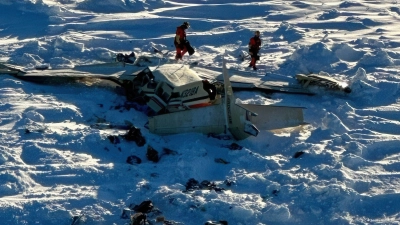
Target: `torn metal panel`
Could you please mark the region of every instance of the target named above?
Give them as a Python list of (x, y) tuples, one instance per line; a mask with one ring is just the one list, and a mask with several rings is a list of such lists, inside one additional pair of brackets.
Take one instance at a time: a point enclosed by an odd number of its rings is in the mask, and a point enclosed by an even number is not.
[(201, 108), (160, 115), (149, 117), (149, 124), (148, 124), (150, 132), (162, 135), (183, 133), (192, 132), (205, 133), (203, 134), (213, 133), (217, 134), (225, 132), (225, 123), (224, 119), (223, 108), (221, 104)]
[[(269, 105), (240, 104), (237, 105), (251, 113), (247, 113), (246, 115), (249, 119), (255, 126), (261, 130), (272, 130), (284, 128), (289, 127), (293, 127), (305, 124), (303, 114), (304, 107), (277, 106)], [(258, 116), (254, 116), (255, 113)]]

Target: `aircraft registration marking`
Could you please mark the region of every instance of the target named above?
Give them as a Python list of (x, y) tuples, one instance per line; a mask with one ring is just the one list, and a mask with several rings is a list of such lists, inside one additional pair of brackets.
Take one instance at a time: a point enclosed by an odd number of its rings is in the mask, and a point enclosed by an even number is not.
[(183, 91), (181, 95), (181, 97), (187, 97), (197, 94), (197, 92), (199, 88), (199, 86), (191, 88), (190, 88)]

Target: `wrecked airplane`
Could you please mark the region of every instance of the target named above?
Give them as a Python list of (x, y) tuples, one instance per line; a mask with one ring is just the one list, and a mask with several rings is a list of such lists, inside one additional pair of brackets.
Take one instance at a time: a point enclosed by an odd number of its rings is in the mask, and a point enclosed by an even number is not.
[[(12, 75), (21, 79), (33, 81), (53, 79), (83, 79), (94, 78), (112, 81), (123, 88), (128, 100), (135, 101), (139, 100), (154, 112), (148, 118), (147, 126), (152, 133), (163, 135), (191, 132), (198, 132), (208, 134), (217, 134), (230, 132), (237, 140), (245, 139), (250, 136), (257, 136), (260, 130), (273, 130), (297, 126), (305, 124), (303, 116), (303, 107), (245, 104), (236, 104), (233, 89), (236, 88), (253, 90), (258, 89), (270, 91), (282, 91), (307, 94), (303, 89), (286, 85), (269, 84), (264, 81), (247, 83), (243, 81), (243, 77), (231, 82), (225, 62), (223, 62), (222, 74), (205, 68), (193, 68), (188, 65), (173, 63), (158, 63), (148, 58), (140, 57), (130, 63), (120, 59), (111, 63), (77, 66), (72, 69), (55, 69), (24, 71), (20, 68), (5, 64), (0, 64), (0, 73)], [(202, 78), (201, 74), (214, 77), (213, 81)]]

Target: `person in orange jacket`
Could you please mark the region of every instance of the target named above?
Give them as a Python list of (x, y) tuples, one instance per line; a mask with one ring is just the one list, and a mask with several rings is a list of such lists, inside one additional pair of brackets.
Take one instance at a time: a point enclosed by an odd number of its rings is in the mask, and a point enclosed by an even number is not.
[(184, 22), (181, 26), (177, 27), (176, 31), (176, 35), (174, 40), (174, 44), (176, 48), (176, 54), (175, 59), (177, 60), (182, 59), (182, 56), (188, 51), (186, 45), (185, 45), (187, 40), (186, 39), (186, 34), (185, 30), (189, 28), (190, 26), (191, 25), (187, 22)]
[(251, 57), (251, 61), (249, 67), (251, 67), (255, 70), (257, 70), (256, 63), (257, 60), (259, 60), (259, 56), (257, 55), (260, 49), (261, 45), (260, 33), (259, 31), (255, 31), (254, 36), (250, 39), (249, 44), (249, 53)]

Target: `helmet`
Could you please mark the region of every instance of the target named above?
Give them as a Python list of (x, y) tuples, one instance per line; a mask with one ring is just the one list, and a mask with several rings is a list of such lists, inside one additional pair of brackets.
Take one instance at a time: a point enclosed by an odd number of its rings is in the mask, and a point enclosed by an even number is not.
[(187, 27), (185, 28), (189, 28), (190, 26), (189, 22), (184, 22), (183, 25)]

